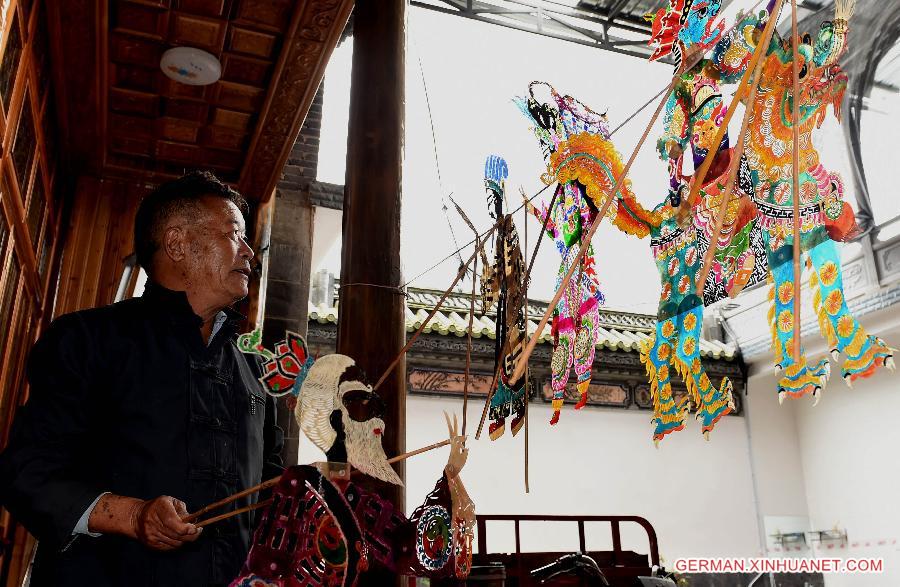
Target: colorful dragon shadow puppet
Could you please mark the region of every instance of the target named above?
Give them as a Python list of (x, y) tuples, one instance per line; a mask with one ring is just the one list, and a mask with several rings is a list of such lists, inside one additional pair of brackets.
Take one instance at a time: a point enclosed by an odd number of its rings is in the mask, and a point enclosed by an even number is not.
[[(385, 425), (380, 415), (384, 406), (350, 356), (332, 354), (313, 361), (302, 337), (289, 331), (273, 352), (261, 347), (259, 331), (240, 337), (239, 349), (263, 357), (263, 376), (259, 378), (268, 392), (275, 396), (292, 395), (296, 420), (309, 439), (327, 455), (328, 464), (289, 467), (274, 488), (271, 504), (265, 508), (241, 575), (231, 587), (274, 587), (351, 586), (369, 569), (381, 568), (393, 573), (426, 577), (464, 579), (470, 570), (475, 511), (459, 474), (467, 458), (464, 438), (458, 435), (456, 424), (447, 419), (451, 440), (451, 455), (434, 489), (408, 519), (385, 498), (350, 481), (348, 464), (381, 481), (403, 485), (384, 454), (381, 441)], [(343, 471), (341, 476), (332, 475), (331, 471)]]
[(481, 282), (482, 314), (496, 306), (495, 371), (498, 375), (489, 406), (489, 437), (494, 441), (505, 433), (506, 418), (512, 415), (511, 432), (515, 436), (524, 425), (527, 381), (525, 377), (512, 378), (524, 347), (525, 325), (524, 307), (525, 301), (525, 265), (515, 225), (511, 214), (504, 214), (505, 182), (508, 176), (508, 168), (505, 160), (494, 154), (485, 159), (484, 179), (491, 216), (498, 223), (494, 243), (494, 263), (489, 263), (482, 249), (483, 267)]
[[(559, 420), (570, 372), (574, 369), (579, 398), (575, 406), (576, 410), (583, 408), (587, 402), (599, 332), (600, 307), (605, 301), (597, 278), (592, 244), (587, 243), (588, 251), (581, 256), (584, 234), (598, 212), (577, 181), (557, 186), (551, 210), (545, 204), (540, 210), (526, 199), (525, 204), (529, 212), (540, 222), (548, 237), (552, 239), (561, 258), (556, 281), (556, 289), (560, 288), (565, 275), (575, 262), (579, 263), (574, 276), (568, 283), (554, 311), (551, 327), (554, 347), (551, 360), (552, 416), (549, 424), (555, 425)], [(556, 137), (563, 140), (579, 132), (592, 132), (609, 136), (605, 116), (594, 112), (570, 97), (561, 96), (548, 86), (556, 108), (539, 104), (532, 98), (527, 101), (516, 99), (517, 106), (533, 120), (538, 120), (557, 131)], [(554, 139), (543, 126), (535, 126), (546, 159), (555, 148)], [(529, 89), (531, 93), (537, 84), (533, 83)]]
[[(827, 357), (811, 365), (805, 356), (792, 357), (794, 279), (793, 258), (792, 71), (793, 52), (790, 43), (775, 37), (767, 49), (749, 124), (734, 200), (729, 203), (722, 232), (711, 235), (730, 163), (727, 135), (719, 146), (709, 145), (726, 110), (716, 84), (733, 83), (747, 68), (760, 29), (774, 7), (772, 1), (761, 15), (744, 17), (713, 46), (712, 59), (703, 59), (682, 74), (666, 107), (666, 132), (658, 144), (660, 156), (669, 162), (673, 198), (691, 179), (680, 175), (681, 155), (689, 141), (697, 167), (713, 147), (717, 149), (710, 170), (714, 180), (704, 180), (699, 204), (693, 208), (693, 223), (699, 232), (703, 249), (713, 243), (717, 252), (703, 300), (707, 305), (723, 297), (722, 287), (733, 298), (747, 283), (758, 283), (766, 276), (772, 283), (769, 315), (777, 368), (785, 370), (778, 387), (779, 399), (812, 394), (817, 400), (831, 373)], [(800, 175), (800, 208), (801, 250), (813, 272), (810, 277), (820, 328), (829, 344), (835, 361), (841, 351), (848, 356), (841, 372), (846, 382), (869, 375), (881, 365), (893, 366), (890, 347), (865, 332), (849, 311), (844, 300), (839, 255), (835, 241), (849, 240), (858, 233), (852, 211), (843, 198), (843, 182), (837, 173), (830, 173), (821, 165), (810, 134), (822, 124), (829, 103), (838, 117), (847, 79), (836, 63), (846, 45), (849, 18), (854, 2), (840, 1), (835, 4), (835, 21), (823, 23), (815, 39), (806, 34), (798, 51), (801, 57), (800, 159), (805, 168)], [(710, 48), (711, 32), (723, 29), (712, 24), (720, 6), (718, 2), (693, 3), (673, 0), (655, 16), (651, 43), (659, 43), (655, 58), (666, 54), (666, 46), (681, 54)]]
[[(835, 3), (835, 19), (822, 24), (815, 36), (804, 35), (800, 46), (799, 151), (801, 166), (799, 181), (800, 235), (801, 254), (810, 270), (810, 283), (820, 330), (831, 350), (832, 358), (837, 361), (841, 352), (846, 356), (840, 373), (847, 383), (870, 375), (883, 365), (893, 370), (893, 350), (878, 338), (868, 334), (848, 309), (843, 289), (840, 254), (836, 241), (848, 241), (859, 233), (852, 210), (843, 199), (844, 185), (839, 175), (824, 168), (812, 140), (812, 131), (823, 124), (829, 104), (838, 120), (848, 77), (836, 63), (847, 46), (848, 22), (852, 12), (854, 1), (840, 0)], [(765, 56), (756, 99), (752, 105), (751, 124), (746, 140), (752, 195), (758, 210), (757, 222), (761, 230), (772, 281), (769, 317), (777, 369), (785, 369), (779, 383), (779, 399), (813, 394), (817, 401), (830, 373), (828, 357), (810, 365), (805, 356), (794, 357), (792, 345), (794, 280), (802, 278), (793, 271), (794, 216), (793, 169), (793, 52), (790, 42), (775, 37)]]
[[(693, 404), (704, 435), (712, 430), (718, 420), (733, 409), (730, 382), (726, 377), (718, 390), (713, 386), (702, 365), (699, 348), (703, 303), (695, 288), (695, 275), (699, 269), (700, 254), (696, 230), (692, 225), (683, 230), (676, 222), (677, 208), (668, 196), (650, 212), (642, 207), (631, 190), (630, 179), (622, 180), (608, 215), (613, 225), (627, 234), (642, 238), (651, 235), (651, 249), (659, 271), (662, 289), (654, 337), (642, 349), (641, 359), (648, 371), (654, 403), (654, 441), (658, 442), (668, 433), (683, 428), (685, 415)], [(534, 124), (534, 131), (546, 155), (547, 171), (541, 179), (549, 184), (556, 181), (564, 188), (569, 184), (579, 193), (587, 197), (593, 210), (601, 208), (625, 169), (620, 156), (610, 140), (608, 130), (579, 101), (551, 90), (551, 99), (543, 102), (536, 98), (533, 91), (539, 84), (533, 83), (529, 89), (529, 98), (516, 100), (519, 107)], [(676, 402), (671, 387), (671, 368), (682, 376), (689, 393), (680, 402)]]

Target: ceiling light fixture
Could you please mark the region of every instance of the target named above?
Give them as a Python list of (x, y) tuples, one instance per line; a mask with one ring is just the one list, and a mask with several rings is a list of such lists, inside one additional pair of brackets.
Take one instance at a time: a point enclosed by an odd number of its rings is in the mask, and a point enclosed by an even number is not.
[(181, 83), (198, 86), (212, 84), (219, 80), (221, 73), (221, 65), (218, 59), (213, 55), (200, 49), (189, 47), (176, 47), (166, 51), (161, 58), (160, 66), (164, 74), (170, 78)]

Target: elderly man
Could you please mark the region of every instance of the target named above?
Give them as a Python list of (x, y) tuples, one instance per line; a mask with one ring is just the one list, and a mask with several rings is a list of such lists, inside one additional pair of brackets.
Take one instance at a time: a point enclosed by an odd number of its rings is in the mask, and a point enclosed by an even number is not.
[(209, 173), (197, 172), (161, 186), (142, 201), (135, 222), (135, 251), (149, 281), (143, 296), (106, 307), (67, 314), (54, 321), (36, 344), (29, 359), (30, 400), (17, 416), (9, 446), (0, 457), (0, 502), (38, 538), (39, 546), (31, 585), (160, 586), (227, 584), (238, 572), (249, 548), (251, 519), (247, 513), (203, 529), (182, 520), (186, 513), (279, 473), (281, 432), (275, 425), (275, 405), (259, 384), (260, 366), (238, 351), (235, 342), (240, 315), (228, 306), (247, 296), (253, 253), (245, 237), (246, 200)]

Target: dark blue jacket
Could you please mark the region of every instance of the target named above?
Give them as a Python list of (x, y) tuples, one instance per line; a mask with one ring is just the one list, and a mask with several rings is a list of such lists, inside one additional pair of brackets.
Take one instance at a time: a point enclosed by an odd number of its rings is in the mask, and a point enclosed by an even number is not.
[[(31, 585), (154, 586), (202, 586), (228, 583), (236, 576), (249, 548), (251, 520), (247, 513), (208, 527), (197, 541), (165, 554), (148, 549), (135, 541), (117, 536), (72, 538), (71, 532), (87, 507), (103, 491), (146, 499), (168, 494), (186, 502), (189, 512), (280, 473), (282, 433), (275, 423), (275, 404), (258, 383), (259, 363), (239, 352), (235, 344), (239, 314), (227, 309), (228, 318), (207, 347), (200, 333), (201, 319), (193, 313), (185, 294), (149, 284), (144, 296), (104, 307), (65, 315), (54, 321), (36, 344), (28, 361), (30, 399), (17, 415), (8, 447), (0, 456), (0, 502), (40, 540)], [(250, 504), (245, 498), (228, 509)]]

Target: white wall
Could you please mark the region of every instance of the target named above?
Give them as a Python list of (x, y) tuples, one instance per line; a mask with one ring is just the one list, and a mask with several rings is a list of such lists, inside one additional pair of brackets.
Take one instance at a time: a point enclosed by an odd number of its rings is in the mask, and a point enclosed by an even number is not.
[(794, 415), (797, 404), (805, 400), (785, 401), (784, 405), (779, 405), (777, 394), (777, 382), (774, 372), (770, 369), (766, 373), (750, 377), (748, 384), (748, 395), (745, 399), (745, 407), (750, 425), (751, 446), (759, 506), (760, 516), (807, 516), (808, 510), (799, 439)]
[[(847, 556), (884, 556), (887, 572), (881, 576), (857, 576), (829, 578), (828, 587), (848, 585), (900, 585), (900, 553), (896, 544), (889, 543), (900, 538), (900, 507), (897, 502), (900, 485), (900, 461), (897, 457), (900, 435), (896, 422), (900, 409), (900, 397), (897, 378), (889, 373), (878, 373), (869, 380), (857, 383), (851, 391), (839, 381), (832, 381), (828, 395), (814, 408), (809, 404), (798, 406), (797, 422), (811, 524), (818, 529), (835, 527), (846, 528), (850, 543)], [(878, 540), (888, 540), (887, 544), (879, 547)]]
[[(662, 557), (670, 563), (681, 556), (757, 556), (760, 546), (751, 477), (745, 419), (731, 416), (720, 421), (709, 442), (705, 442), (695, 421), (690, 421), (687, 428), (666, 438), (657, 451), (651, 441), (650, 411), (587, 408), (581, 411), (564, 410), (559, 424), (551, 428), (548, 424), (551, 412), (548, 404), (530, 404), (530, 494), (523, 492), (524, 432), (514, 438), (507, 434), (492, 443), (485, 432), (480, 441), (473, 439), (484, 402), (477, 400), (468, 404), (470, 459), (462, 475), (479, 513), (638, 515), (647, 518), (657, 531)], [(447, 434), (441, 410), (462, 414), (460, 400), (412, 396), (407, 403), (407, 447), (412, 448), (436, 442)], [(410, 459), (407, 466), (407, 504), (411, 510), (433, 485), (448, 456), (447, 448)], [(523, 550), (577, 550), (576, 526), (545, 525), (523, 536)], [(623, 529), (623, 547), (643, 553), (649, 552), (645, 536), (637, 526)], [(488, 532), (490, 550), (515, 550), (511, 528)], [(608, 527), (588, 528), (587, 548), (611, 548)]]
[[(787, 401), (779, 410), (775, 393), (776, 379), (770, 368), (763, 368), (749, 382), (749, 407), (761, 516), (807, 516), (812, 530), (838, 528), (847, 530), (849, 543), (845, 549), (815, 548), (808, 556), (883, 557), (885, 573), (873, 575), (826, 574), (826, 587), (900, 585), (900, 506), (896, 503), (900, 482), (900, 461), (897, 457), (900, 435), (896, 422), (900, 409), (900, 382), (895, 374), (883, 370), (867, 380), (857, 381), (851, 390), (840, 380), (840, 364), (833, 364), (833, 376), (818, 405), (814, 407), (809, 399)], [(870, 332), (883, 337), (891, 344), (900, 344), (900, 328), (896, 328), (898, 311), (887, 310), (867, 317), (862, 321)]]
[[(547, 423), (552, 412), (547, 404), (530, 404), (530, 493), (524, 493), (524, 429), (515, 439), (508, 434), (492, 443), (485, 432), (480, 441), (473, 439), (483, 405), (479, 399), (469, 403), (468, 417), (470, 457), (462, 475), (479, 513), (639, 515), (649, 520), (657, 532), (661, 555), (670, 567), (676, 558), (691, 556), (759, 556), (760, 546), (744, 417), (728, 417), (720, 421), (707, 443), (694, 423), (664, 440), (657, 451), (651, 440), (650, 411), (587, 408), (581, 411), (564, 410), (560, 423), (552, 429)], [(461, 402), (455, 399), (410, 396), (407, 405), (407, 450), (442, 441), (447, 434), (443, 410), (461, 416)], [(448, 458), (448, 447), (411, 458), (407, 463), (407, 511), (412, 511), (432, 488)], [(529, 527), (523, 524), (522, 550), (578, 550), (577, 531), (574, 525), (555, 524)], [(514, 551), (512, 526), (488, 526), (488, 548), (493, 551)], [(649, 553), (646, 536), (639, 527), (622, 526), (622, 548)], [(612, 549), (608, 525), (586, 526), (588, 549)], [(325, 458), (306, 438), (301, 439), (299, 463), (311, 462)]]
[[(900, 551), (896, 542), (900, 537), (900, 507), (897, 502), (900, 485), (900, 460), (897, 456), (900, 434), (896, 422), (900, 409), (900, 383), (893, 373), (881, 372), (849, 389), (839, 380), (832, 381), (827, 394), (815, 408), (808, 404), (800, 406), (796, 413), (811, 524), (819, 528), (830, 528), (836, 525), (847, 530), (850, 545), (846, 556), (872, 556), (885, 558), (885, 573), (881, 575), (861, 575), (828, 577), (827, 587), (900, 585)], [(900, 342), (900, 336), (892, 336), (894, 343)]]

